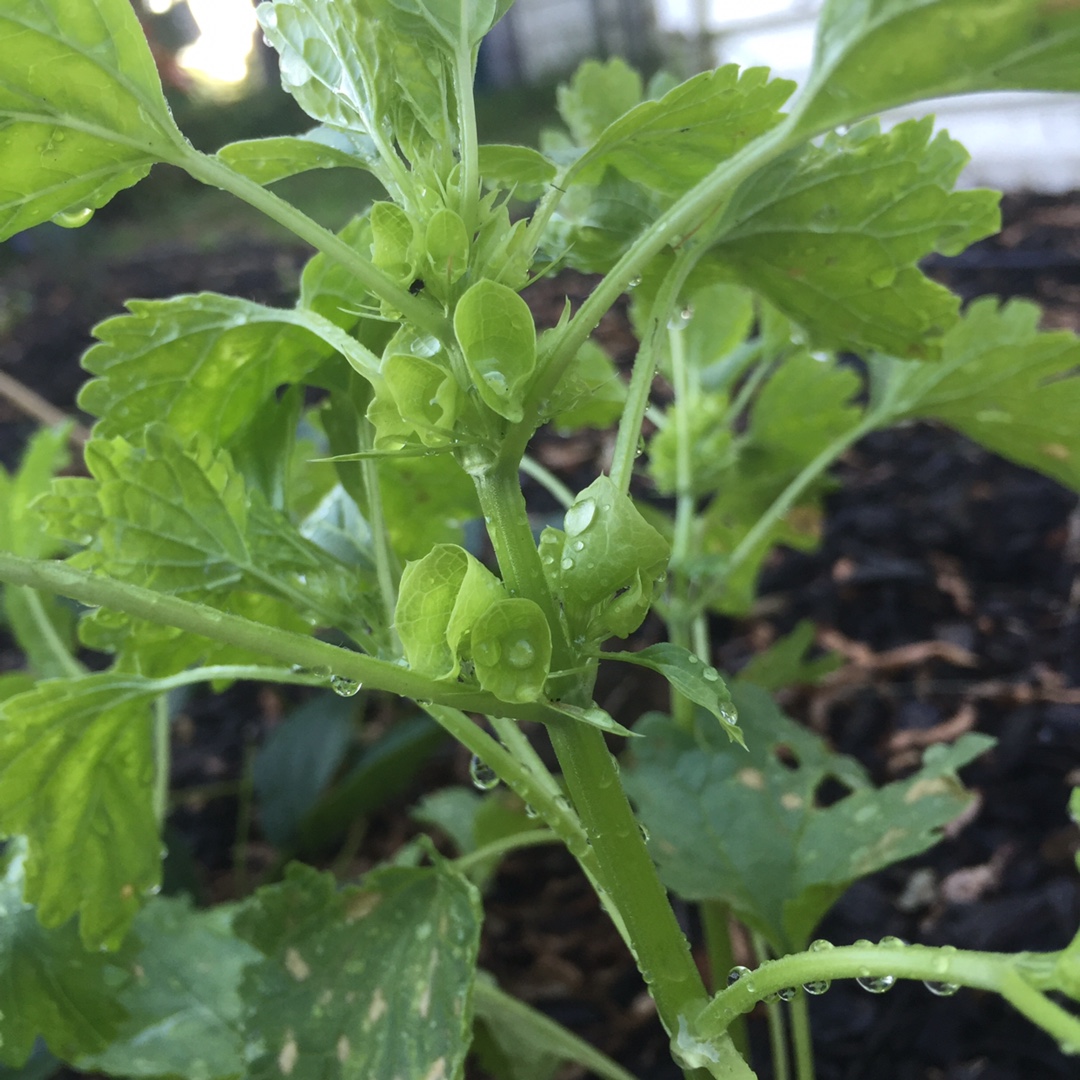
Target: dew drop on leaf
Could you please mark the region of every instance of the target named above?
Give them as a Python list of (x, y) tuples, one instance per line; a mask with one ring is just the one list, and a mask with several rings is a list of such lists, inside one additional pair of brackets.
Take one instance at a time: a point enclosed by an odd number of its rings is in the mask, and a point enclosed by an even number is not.
[(482, 791), (490, 791), (499, 785), (499, 778), (493, 769), (474, 754), (470, 760), (469, 769), (470, 778), (474, 787)]
[(574, 565), (574, 559), (567, 557), (563, 558), (560, 565), (563, 570), (568, 571), (572, 569)]
[(530, 667), (536, 659), (536, 652), (534, 646), (526, 639), (520, 639), (512, 644), (508, 649), (506, 658), (509, 665), (519, 670)]
[(735, 983), (752, 974), (749, 968), (740, 965), (732, 968), (729, 972), (727, 978), (728, 987), (734, 985)]
[(93, 208), (85, 207), (74, 207), (58, 213), (51, 218), (52, 222), (61, 227), (71, 229), (82, 227), (90, 221), (94, 214)]
[(590, 498), (586, 498), (568, 508), (564, 518), (564, 526), (567, 536), (577, 536), (586, 530), (594, 519), (597, 507), (595, 501)]
[(361, 687), (361, 683), (359, 681), (340, 675), (335, 674), (330, 676), (330, 686), (334, 693), (341, 697), (351, 697), (355, 695)]
[(705, 680), (710, 682), (714, 682), (718, 681), (719, 677), (717, 670), (713, 667), (709, 666), (704, 669), (702, 674)]

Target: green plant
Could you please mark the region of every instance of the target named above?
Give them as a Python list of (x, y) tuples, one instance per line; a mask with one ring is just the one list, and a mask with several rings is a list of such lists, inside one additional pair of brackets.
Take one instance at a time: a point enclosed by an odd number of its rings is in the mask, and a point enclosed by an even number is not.
[[(1080, 8), (1038, 0), (835, 0), (825, 5), (811, 78), (785, 114), (792, 84), (733, 67), (647, 86), (622, 63), (586, 64), (558, 98), (567, 129), (536, 149), (477, 145), (471, 88), (477, 46), (509, 0), (276, 0), (258, 8), (287, 88), (319, 125), (309, 133), (196, 152), (174, 126), (129, 0), (8, 0), (0, 17), (0, 237), (48, 220), (74, 227), (161, 161), (245, 200), (317, 248), (288, 311), (212, 293), (141, 302), (98, 326), (80, 404), (97, 417), (83, 478), (56, 478), (64, 433), (40, 434), (0, 503), (5, 612), (35, 674), (0, 679), (0, 830), (8, 842), (0, 949), (0, 1059), (19, 1067), (37, 1038), (77, 1066), (120, 1076), (344, 1076), (433, 1080), (459, 1076), (475, 1029), (508, 1076), (534, 1076), (563, 1057), (615, 1078), (626, 1073), (476, 974), (481, 882), (503, 851), (558, 839), (576, 856), (638, 961), (681, 1065), (691, 1076), (748, 1077), (737, 1021), (756, 1001), (852, 976), (879, 991), (899, 977), (997, 991), (1076, 1054), (1080, 1021), (1049, 993), (1080, 999), (1080, 938), (1059, 954), (982, 955), (888, 942), (825, 948), (810, 941), (820, 917), (853, 879), (926, 847), (967, 801), (955, 773), (989, 743), (970, 734), (885, 789), (780, 713), (765, 690), (813, 674), (802, 629), (731, 686), (710, 665), (707, 614), (747, 609), (762, 559), (776, 543), (808, 546), (827, 468), (863, 433), (913, 417), (936, 417), (1005, 455), (1080, 488), (1075, 338), (1037, 330), (1031, 305), (960, 304), (916, 266), (931, 251), (954, 253), (998, 227), (994, 194), (951, 191), (965, 153), (925, 120), (882, 131), (867, 115), (920, 98), (997, 88), (1080, 90)], [(422, 808), (461, 848), (455, 861), (418, 846), (352, 885), (299, 864), (235, 905), (201, 912), (157, 892), (168, 779), (168, 693), (240, 678), (378, 692), (410, 700), (475, 754), (477, 787), (503, 781), (533, 813), (493, 823), (493, 798), (446, 791)], [(603, 425), (619, 420), (612, 470), (576, 494), (545, 478), (566, 507), (563, 525), (533, 537), (518, 477), (539, 425)], [(274, 195), (266, 184), (309, 169), (334, 167), (371, 172), (388, 193), (335, 236)], [(701, 904), (714, 964), (724, 970), (726, 912), (751, 926), (765, 962), (710, 996), (670, 908), (665, 887)], [(673, 708), (625, 728), (591, 701), (599, 662), (642, 664), (668, 678)], [(520, 289), (560, 262), (603, 275), (580, 309), (537, 337)], [(675, 390), (650, 446), (649, 472), (676, 505), (673, 521), (628, 494), (655, 371)], [(602, 314), (628, 289), (641, 344), (628, 388), (589, 337)], [(605, 641), (630, 635), (654, 606), (666, 619), (670, 641), (637, 651), (603, 651)], [(114, 657), (108, 669), (88, 673), (75, 655), (74, 617), (55, 593), (83, 603), (77, 641)], [(461, 521), (483, 517), (498, 571), (462, 548)], [(799, 1077), (812, 1076), (804, 997), (794, 995), (792, 1019)], [(518, 725), (541, 724), (562, 766), (553, 776)], [(865, 357), (868, 398), (849, 369), (822, 361), (841, 349)], [(831, 776), (850, 792), (828, 809), (814, 804), (819, 783)], [(619, 772), (604, 736), (634, 737)], [(512, 222), (508, 200), (538, 199), (529, 217)]]

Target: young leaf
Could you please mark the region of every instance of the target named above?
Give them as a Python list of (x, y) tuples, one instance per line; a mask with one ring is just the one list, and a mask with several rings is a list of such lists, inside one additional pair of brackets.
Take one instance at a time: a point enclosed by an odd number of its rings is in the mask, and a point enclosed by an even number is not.
[(620, 492), (608, 477), (602, 475), (580, 493), (566, 513), (563, 533), (548, 528), (541, 539), (541, 557), (555, 591), (560, 595), (574, 634), (594, 642), (613, 635), (624, 637), (639, 625), (652, 603), (659, 578), (665, 570), (670, 551), (667, 541), (643, 518), (628, 495)]
[(659, 643), (635, 652), (602, 653), (602, 659), (617, 660), (648, 668), (662, 674), (674, 690), (704, 708), (720, 722), (731, 740), (743, 744), (742, 735), (737, 725), (737, 714), (726, 683), (713, 666), (703, 664), (699, 657), (681, 646), (670, 643)]
[(481, 177), (489, 184), (501, 189), (511, 189), (518, 198), (526, 200), (540, 197), (547, 185), (555, 179), (557, 172), (555, 164), (537, 150), (525, 146), (493, 144), (486, 144), (479, 147), (478, 158)]
[(710, 173), (720, 163), (780, 122), (780, 109), (795, 87), (788, 80), (769, 80), (767, 68), (753, 68), (740, 72), (738, 65), (726, 65), (713, 71), (700, 73), (667, 93), (660, 101), (644, 101), (611, 124), (569, 170), (566, 179), (584, 183), (599, 178), (609, 166), (618, 169), (628, 180), (669, 196), (679, 195)]
[(262, 958), (256, 950), (231, 932), (234, 909), (226, 904), (207, 910), (194, 910), (187, 898), (158, 897), (138, 914), (133, 927), (134, 940), (142, 943), (129, 966), (135, 975), (114, 998), (126, 1015), (106, 1047), (69, 1056), (81, 1071), (133, 1078), (184, 1076), (215, 1080), (242, 1075), (244, 1066), (239, 987), (244, 967)]
[(361, 133), (344, 131), (328, 126), (319, 126), (299, 136), (284, 136), (247, 140), (227, 144), (218, 151), (217, 157), (235, 171), (262, 185), (311, 170), (341, 167), (355, 168), (371, 172), (381, 179), (384, 174), (376, 147), (370, 137)]
[[(858, 762), (830, 751), (823, 740), (784, 716), (763, 689), (736, 682), (731, 689), (749, 752), (733, 751), (712, 724), (698, 726), (696, 733), (682, 732), (661, 714), (649, 714), (637, 727), (647, 737), (636, 744), (632, 762), (622, 770), (623, 782), (651, 836), (650, 848), (666, 884), (686, 900), (721, 899), (782, 953), (803, 949), (819, 921), (851, 881), (932, 846), (944, 824), (952, 819), (971, 801), (954, 772), (993, 744), (986, 736), (968, 734), (949, 747), (935, 747), (926, 753), (923, 768), (913, 776), (875, 790)], [(840, 782), (850, 793), (826, 808), (817, 804), (817, 789), (828, 777)]]
[(395, 617), (395, 626), (410, 666), (435, 678), (455, 678), (460, 670), (460, 660), (471, 655), (469, 642), (473, 627), (483, 611), (506, 596), (500, 581), (477, 560), (462, 548), (440, 543), (419, 561), (408, 563), (402, 575)]
[(642, 101), (643, 87), (640, 73), (619, 57), (613, 57), (605, 61), (586, 60), (575, 71), (569, 83), (560, 85), (557, 90), (556, 102), (559, 115), (567, 126), (575, 143), (580, 146), (588, 146), (596, 141), (604, 130)]
[(482, 687), (503, 701), (521, 703), (540, 699), (550, 668), (552, 645), (550, 628), (539, 605), (521, 596), (497, 601), (486, 607), (471, 627), (471, 649), (477, 677)]
[(788, 634), (772, 643), (768, 648), (752, 657), (739, 673), (739, 681), (750, 683), (772, 692), (791, 686), (815, 684), (844, 664), (841, 654), (831, 652), (811, 660), (806, 659), (806, 654), (815, 641), (815, 626), (809, 619), (803, 619)]
[[(297, 306), (312, 311), (345, 330), (350, 330), (358, 322), (360, 309), (367, 305), (377, 310), (378, 306), (366, 289), (349, 270), (319, 251), (307, 262), (301, 275), (300, 292)], [(370, 257), (372, 238), (369, 217), (365, 214), (353, 218), (337, 235), (365, 258)], [(373, 342), (366, 336), (361, 338), (377, 355), (389, 334), (387, 332), (381, 341)], [(386, 324), (367, 322), (364, 329), (374, 326), (381, 328)]]
[(69, 1061), (81, 1054), (100, 1052), (116, 1037), (127, 1015), (117, 996), (130, 977), (131, 945), (118, 954), (84, 949), (73, 922), (45, 930), (23, 898), (26, 842), (18, 838), (7, 845), (5, 871), (0, 883), (0, 981), (5, 1008), (0, 1013), (0, 1063), (20, 1069), (27, 1061), (39, 1036), (54, 1054)]
[[(213, 434), (219, 445), (226, 445), (252, 418), (279, 385), (299, 381), (337, 348), (358, 354), (361, 347), (327, 320), (310, 311), (276, 309), (237, 298), (206, 293), (160, 301), (130, 301), (129, 314), (110, 318), (93, 329), (99, 341), (85, 355), (82, 366), (99, 377), (88, 382), (79, 394), (79, 406), (100, 418), (94, 434), (136, 439), (148, 423), (165, 422), (181, 437)], [(367, 372), (374, 376), (378, 362), (370, 356)]]
[(536, 363), (536, 340), (533, 319), (525, 301), (510, 288), (490, 280), (481, 280), (467, 290), (458, 303), (454, 313), (454, 329), (468, 368), (482, 400), (499, 415), (514, 422), (522, 420), (524, 394)]
[(425, 247), (427, 260), (430, 271), (425, 280), (429, 277), (448, 286), (453, 285), (463, 276), (468, 268), (469, 256), (469, 239), (465, 225), (460, 216), (450, 209), (442, 208), (433, 214), (427, 224)]
[(996, 299), (987, 297), (971, 303), (960, 322), (942, 341), (942, 360), (932, 365), (919, 365), (876, 355), (869, 359), (875, 401), (882, 410), (882, 423), (917, 417), (934, 418), (948, 424), (997, 453), (1050, 476), (1073, 489), (1080, 490), (1080, 440), (1076, 420), (1080, 406), (1080, 342), (1069, 332), (1038, 332), (1040, 312), (1036, 305), (1017, 299), (999, 308)]
[(606, 428), (615, 422), (622, 413), (627, 394), (627, 387), (607, 353), (591, 340), (587, 340), (582, 346), (556, 388), (545, 411), (551, 414), (551, 423), (561, 431), (575, 431), (583, 427)]
[(394, 202), (375, 202), (369, 212), (372, 234), (372, 262), (400, 283), (407, 284), (416, 277), (420, 256), (417, 229), (411, 217)]
[(876, 121), (867, 121), (843, 135), (828, 135), (823, 142), (782, 156), (746, 182), (727, 204), (712, 257), (801, 325), (818, 347), (861, 351), (876, 349), (902, 357), (937, 358), (941, 337), (957, 319), (959, 301), (950, 291), (926, 279), (916, 264), (933, 250), (952, 255), (998, 229), (997, 194), (985, 191), (950, 191), (968, 155), (943, 132), (932, 138), (932, 119), (905, 122), (882, 135)]
[(0, 179), (0, 240), (57, 216), (62, 223), (81, 224), (122, 189), (140, 181), (155, 161), (168, 160), (183, 144), (164, 99), (153, 58), (129, 0), (6, 0), (0, 15), (0, 39), (6, 43), (0, 54), (0, 151), (5, 165)]
[(143, 679), (106, 672), (81, 677), (43, 681), (32, 691), (0, 702), (0, 835), (28, 836), (25, 897), (45, 927), (59, 927), (78, 911), (80, 935), (87, 948), (118, 947), (148, 892), (160, 885), (161, 848), (152, 801), (154, 771), (149, 704), (155, 692)]
[(283, 1072), (296, 1080), (394, 1080), (399, 1077), (456, 1077), (463, 1065), (472, 1025), (472, 993), (481, 917), (477, 890), (444, 866), (428, 869), (389, 868), (369, 873), (362, 887), (337, 888), (332, 876), (293, 863), (282, 884), (261, 888), (234, 919), (235, 932), (263, 954), (263, 960), (246, 968), (241, 992), (245, 1005), (244, 1026), (250, 1059), (246, 1074), (254, 1080), (279, 1080)]
[(814, 60), (805, 96), (798, 104), (799, 128), (809, 136), (907, 102), (936, 97), (996, 90), (1080, 91), (1080, 13), (1072, 3), (1047, 3), (1040, 0), (837, 0), (829, 0), (819, 18)]
[(441, 40), (451, 51), (469, 54), (510, 6), (513, 0), (377, 0), (388, 18), (393, 18), (396, 12), (403, 30), (414, 31), (419, 27), (425, 27), (428, 33)]

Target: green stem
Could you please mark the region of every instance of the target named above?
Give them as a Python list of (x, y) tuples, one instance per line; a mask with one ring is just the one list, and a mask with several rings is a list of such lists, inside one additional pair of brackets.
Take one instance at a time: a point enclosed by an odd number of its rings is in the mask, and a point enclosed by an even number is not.
[[(699, 909), (711, 979), (711, 990), (715, 994), (727, 987), (727, 975), (735, 964), (730, 931), (730, 907), (720, 900), (708, 900), (700, 902)], [(748, 1059), (750, 1051), (749, 1037), (744, 1016), (740, 1016), (730, 1024), (728, 1032), (739, 1052)]]
[(544, 466), (533, 458), (525, 454), (519, 464), (520, 471), (538, 482), (565, 508), (569, 508), (575, 501), (575, 494)]
[[(565, 721), (565, 716), (540, 703), (508, 704), (475, 687), (432, 679), (404, 667), (285, 630), (97, 574), (89, 573), (56, 561), (26, 559), (0, 551), (0, 580), (15, 585), (24, 585), (64, 595), (91, 607), (104, 607), (209, 638), (315, 672), (334, 673), (376, 689), (420, 701), (431, 701), (465, 710), (542, 722)], [(190, 683), (189, 672), (154, 682), (155, 686)]]
[(571, 798), (584, 826), (599, 866), (599, 880), (609, 902), (621, 915), (638, 966), (650, 990), (665, 1028), (674, 1035), (682, 1022), (698, 1013), (708, 996), (689, 949), (649, 855), (639, 827), (620, 784), (615, 762), (598, 730), (569, 721), (548, 726)]
[(558, 782), (548, 769), (517, 722), (509, 718), (501, 717), (490, 717), (490, 721), (500, 740), (510, 753), (531, 771), (536, 780), (543, 785), (552, 796), (558, 798), (564, 795)]
[(155, 770), (153, 792), (153, 808), (159, 830), (164, 823), (168, 812), (170, 776), (170, 720), (168, 698), (164, 695), (159, 695), (155, 700), (153, 706), (153, 744), (155, 763)]
[(582, 344), (633, 279), (640, 275), (650, 260), (667, 246), (676, 247), (747, 178), (792, 146), (804, 140), (804, 136), (795, 136), (793, 123), (788, 118), (771, 131), (755, 140), (717, 168), (676, 202), (639, 235), (632, 245), (593, 291), (564, 329), (536, 388), (534, 400), (538, 403), (548, 397)]
[[(773, 1068), (774, 1080), (790, 1080), (790, 1057), (787, 1040), (784, 1012), (778, 1000), (766, 1000), (766, 1012), (769, 1032), (771, 1057)], [(753, 931), (752, 938), (754, 952), (760, 963), (768, 960), (769, 948), (763, 936)]]
[(798, 1080), (815, 1080), (815, 1071), (808, 1003), (806, 993), (800, 990), (790, 1004), (789, 1012), (796, 1066)]
[(215, 157), (201, 153), (189, 147), (173, 161), (200, 182), (227, 191), (251, 205), (347, 269), (366, 287), (397, 310), (407, 321), (445, 342), (454, 342), (452, 328), (443, 314), (429, 301), (413, 296), (336, 235), (272, 192), (230, 168)]
[(36, 626), (39, 634), (58, 670), (68, 677), (77, 677), (85, 673), (85, 668), (71, 653), (58, 634), (55, 626), (45, 609), (40, 596), (34, 589), (24, 588), (22, 592), (25, 603)]
[(1080, 1019), (1057, 1004), (1040, 991), (1032, 987), (1016, 970), (1009, 970), (1004, 973), (998, 990), (1007, 1001), (1024, 1016), (1055, 1038), (1065, 1053), (1075, 1055), (1080, 1054)]
[(551, 829), (536, 829), (528, 831), (516, 833), (491, 842), (465, 855), (459, 856), (453, 863), (459, 871), (465, 872), (478, 865), (482, 865), (487, 861), (497, 859), (511, 852), (531, 847), (561, 842), (560, 837)]
[[(734, 1017), (750, 1011), (758, 1001), (781, 989), (816, 981), (884, 975), (926, 981), (945, 982), (1001, 993), (1011, 1002), (1010, 994), (1021, 984), (1035, 989), (1018, 971), (1035, 962), (1051, 970), (1056, 954), (1002, 954), (964, 951), (918, 945), (890, 947), (854, 945), (815, 952), (797, 953), (763, 963), (749, 977), (745, 977), (715, 996), (699, 1017), (698, 1030), (703, 1033), (724, 1031)], [(1073, 1018), (1072, 1032), (1080, 1046), (1080, 1020)], [(1020, 986), (1018, 998), (1035, 1002)]]
[(648, 325), (634, 362), (626, 403), (619, 424), (610, 473), (612, 481), (620, 491), (628, 492), (638, 449), (643, 420), (648, 407), (653, 381), (663, 348), (668, 338), (668, 320), (687, 277), (696, 261), (697, 254), (687, 251), (679, 256), (661, 284), (650, 310)]
[(791, 509), (812, 483), (846, 450), (866, 434), (881, 425), (877, 412), (868, 412), (859, 423), (835, 439), (827, 446), (796, 476), (747, 533), (731, 553), (723, 572), (697, 599), (697, 608), (702, 610), (722, 595), (727, 581), (750, 558), (776, 525)]
[[(365, 490), (367, 494), (367, 511), (374, 549), (376, 575), (385, 615), (385, 624), (394, 640), (395, 647), (400, 645), (393, 630), (397, 599), (397, 573), (385, 523), (379, 478), (378, 459), (367, 457), (360, 460), (360, 467)], [(359, 425), (359, 439), (363, 451), (370, 451), (373, 446), (372, 424), (363, 418)]]
[(454, 71), (454, 85), (457, 104), (461, 169), (461, 216), (469, 236), (473, 234), (477, 226), (477, 207), (480, 182), (478, 156), (478, 143), (473, 86), (474, 74), (472, 51), (460, 48), (456, 51)]

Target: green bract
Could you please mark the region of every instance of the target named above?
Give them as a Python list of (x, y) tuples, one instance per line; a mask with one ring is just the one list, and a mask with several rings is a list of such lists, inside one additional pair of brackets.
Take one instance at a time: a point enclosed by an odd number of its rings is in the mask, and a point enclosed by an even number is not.
[[(510, 0), (272, 0), (256, 10), (288, 91), (313, 122), (296, 135), (238, 141), (203, 155), (176, 129), (130, 0), (6, 0), (0, 13), (0, 239), (51, 220), (74, 228), (160, 161), (245, 201), (314, 249), (291, 309), (210, 293), (134, 302), (96, 327), (79, 404), (95, 418), (81, 473), (66, 475), (68, 428), (38, 433), (15, 472), (0, 471), (1, 614), (29, 669), (0, 676), (0, 1065), (40, 1075), (41, 1049), (84, 1070), (121, 1077), (457, 1080), (471, 1052), (497, 1080), (541, 1080), (569, 1060), (608, 1080), (632, 1080), (626, 1070), (501, 990), (477, 966), (483, 886), (509, 850), (559, 840), (576, 858), (642, 971), (679, 1067), (719, 1080), (753, 1080), (739, 1027), (758, 1001), (845, 977), (996, 990), (1075, 1055), (1080, 1021), (1060, 1000), (1080, 1001), (1080, 936), (1058, 953), (1009, 956), (912, 946), (807, 948), (816, 926), (851, 881), (926, 848), (970, 801), (956, 773), (991, 743), (977, 733), (929, 751), (913, 774), (876, 789), (863, 769), (778, 710), (768, 692), (823, 678), (841, 658), (807, 657), (815, 627), (805, 622), (746, 667), (734, 688), (715, 666), (709, 618), (754, 610), (759, 569), (776, 546), (816, 547), (831, 466), (867, 432), (922, 417), (1080, 490), (1076, 336), (1042, 332), (1030, 303), (960, 302), (919, 268), (931, 253), (954, 254), (998, 228), (997, 195), (953, 189), (967, 153), (927, 118), (880, 130), (878, 110), (935, 96), (993, 89), (1080, 90), (1080, 6), (1069, 0), (827, 0), (806, 87), (729, 65), (679, 81), (662, 72), (647, 84), (622, 60), (588, 61), (556, 95), (565, 130), (544, 132), (540, 146), (479, 145), (473, 95), (478, 48)], [(207, 911), (158, 892), (169, 797), (170, 714), (181, 691), (240, 679), (309, 688), (256, 755), (251, 782), (264, 838), (282, 854), (258, 891)], [(466, 747), (473, 785), (426, 795), (413, 815), (459, 854), (419, 836), (355, 882), (284, 859), (311, 853), (351, 874), (366, 815), (407, 792), (445, 732)], [(383, 190), (334, 234), (267, 187), (314, 169), (370, 172)], [(754, 930), (761, 965), (752, 979), (706, 988), (666, 891), (700, 908), (714, 967), (732, 915)], [(572, 491), (530, 440), (549, 421), (560, 432), (617, 425), (608, 467)], [(598, 274), (585, 299), (538, 335), (523, 289), (561, 264)], [(645, 713), (636, 681), (613, 716), (593, 699), (598, 667), (612, 660), (667, 690), (670, 710)], [(625, 292), (639, 342), (629, 378), (590, 335)], [(791, 1010), (798, 1080), (814, 1077), (803, 1000)], [(547, 487), (563, 518), (525, 505), (521, 474)]]

